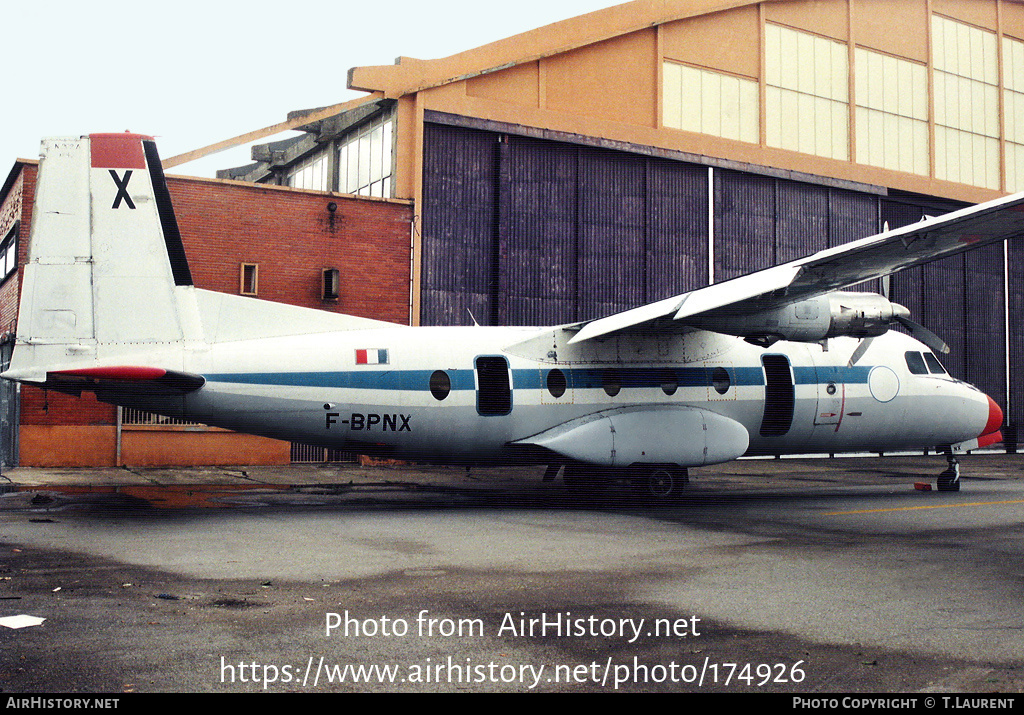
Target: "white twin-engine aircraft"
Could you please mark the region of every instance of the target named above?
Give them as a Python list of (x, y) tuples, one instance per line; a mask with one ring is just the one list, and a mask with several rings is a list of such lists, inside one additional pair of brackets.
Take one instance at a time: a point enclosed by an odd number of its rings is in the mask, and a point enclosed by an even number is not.
[[(126, 133), (44, 140), (14, 354), (4, 378), (75, 394), (90, 390), (102, 401), (260, 435), (412, 460), (468, 464), (512, 460), (549, 464), (548, 479), (564, 464), (567, 484), (593, 484), (593, 479), (628, 478), (655, 497), (671, 497), (687, 480), (687, 468), (725, 462), (744, 455), (937, 448), (945, 451), (951, 465), (938, 480), (939, 489), (959, 489), (954, 452), (1001, 442), (1002, 411), (990, 397), (947, 374), (934, 353), (949, 350), (936, 336), (910, 320), (906, 309), (877, 294), (842, 292), (842, 288), (1024, 232), (1024, 193), (832, 248), (802, 259), (597, 320), (553, 327), (409, 327), (194, 288), (154, 141), (149, 137)], [(889, 330), (899, 323), (920, 339)]]

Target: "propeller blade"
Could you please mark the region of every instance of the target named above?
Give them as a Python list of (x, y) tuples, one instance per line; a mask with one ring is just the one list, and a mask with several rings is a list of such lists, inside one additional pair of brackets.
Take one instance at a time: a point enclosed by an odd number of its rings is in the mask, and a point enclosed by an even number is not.
[(868, 337), (861, 340), (857, 347), (851, 355), (848, 363), (848, 367), (851, 367), (857, 363), (867, 350), (874, 339), (873, 337)]
[(894, 319), (903, 326), (908, 329), (913, 337), (926, 345), (937, 353), (948, 354), (950, 350), (949, 346), (937, 335), (922, 325), (904, 316), (898, 315)]

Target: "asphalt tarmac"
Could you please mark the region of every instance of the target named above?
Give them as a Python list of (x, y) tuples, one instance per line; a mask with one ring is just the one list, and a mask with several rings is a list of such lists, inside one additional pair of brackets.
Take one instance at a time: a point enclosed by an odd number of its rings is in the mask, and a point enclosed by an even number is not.
[(543, 477), (543, 467), (466, 469), (410, 466), (63, 470), (14, 469), (0, 477), (0, 618), (23, 615), (46, 619), (19, 629), (0, 627), (0, 692), (635, 692), (1021, 692), (1024, 688), (1024, 458), (1016, 455), (970, 455), (962, 459), (963, 489), (956, 493), (915, 490), (914, 482), (931, 483), (946, 464), (941, 457), (748, 460), (692, 471), (687, 493), (673, 505), (650, 504), (622, 484), (585, 497)]

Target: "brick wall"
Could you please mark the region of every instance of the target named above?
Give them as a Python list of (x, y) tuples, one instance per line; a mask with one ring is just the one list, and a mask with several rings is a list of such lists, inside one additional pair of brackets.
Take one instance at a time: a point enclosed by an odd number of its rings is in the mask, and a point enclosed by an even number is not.
[(4, 238), (17, 221), (22, 222), (19, 229), (18, 270), (0, 285), (0, 335), (14, 329), (17, 307), (20, 294), (21, 275), (26, 258), (32, 206), (34, 200), (37, 166), (33, 164), (21, 165), (21, 170), (7, 195), (0, 204), (0, 241)]
[[(196, 287), (239, 293), (241, 263), (258, 263), (258, 298), (405, 324), (409, 322), (410, 244), (411, 207), (406, 203), (364, 199), (241, 183), (168, 177), (168, 184)], [(337, 268), (340, 272), (339, 300), (321, 301), (322, 269)], [(327, 208), (332, 201), (337, 206), (333, 214)]]

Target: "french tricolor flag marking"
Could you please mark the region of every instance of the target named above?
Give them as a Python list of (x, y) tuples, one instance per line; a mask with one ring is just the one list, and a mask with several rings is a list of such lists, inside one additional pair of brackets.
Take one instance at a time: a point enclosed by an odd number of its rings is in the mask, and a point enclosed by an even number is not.
[(388, 364), (388, 349), (356, 349), (356, 365), (365, 365)]

